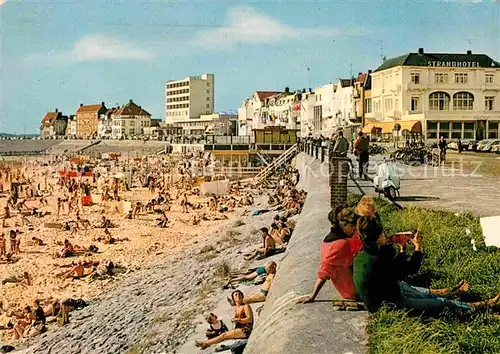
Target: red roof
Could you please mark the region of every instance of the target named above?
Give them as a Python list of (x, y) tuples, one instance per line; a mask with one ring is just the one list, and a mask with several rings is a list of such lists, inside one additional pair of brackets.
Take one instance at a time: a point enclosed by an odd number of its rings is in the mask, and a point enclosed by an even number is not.
[(358, 74), (357, 81), (357, 82), (364, 83), (366, 80), (368, 76), (368, 73), (363, 73), (359, 75)]
[(276, 94), (282, 93), (279, 91), (256, 91), (256, 93), (260, 101), (263, 101), (268, 98)]
[(43, 119), (42, 120), (42, 124), (46, 126), (51, 126), (61, 113), (62, 112), (47, 112)]
[(85, 113), (94, 112), (98, 112), (103, 106), (102, 104), (98, 104), (96, 105), (86, 105), (80, 106), (76, 113)]

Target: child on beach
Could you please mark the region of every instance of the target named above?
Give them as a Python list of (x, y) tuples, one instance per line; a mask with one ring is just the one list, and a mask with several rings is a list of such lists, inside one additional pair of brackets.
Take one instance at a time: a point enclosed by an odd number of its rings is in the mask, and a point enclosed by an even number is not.
[(206, 337), (209, 339), (214, 338), (228, 331), (227, 327), (222, 320), (219, 320), (217, 316), (213, 313), (209, 313), (205, 318), (208, 324), (209, 324), (209, 328), (206, 332)]

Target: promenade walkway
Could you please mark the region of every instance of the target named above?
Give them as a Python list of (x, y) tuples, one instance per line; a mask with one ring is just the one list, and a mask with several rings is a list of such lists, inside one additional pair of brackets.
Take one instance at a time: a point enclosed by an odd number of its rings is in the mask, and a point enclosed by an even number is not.
[[(482, 216), (491, 216), (500, 214), (500, 176), (496, 178), (481, 175), (477, 173), (463, 171), (459, 165), (447, 165), (436, 167), (426, 165), (413, 167), (398, 164), (402, 176), (400, 192), (401, 196), (397, 199), (397, 203), (403, 206), (413, 205), (424, 208), (443, 209), (457, 212), (466, 211), (476, 213)], [(360, 194), (362, 190), (366, 194), (376, 196), (372, 182), (356, 179), (347, 181), (350, 192)], [(380, 156), (371, 156), (369, 174), (371, 178), (375, 173), (375, 165), (383, 158)], [(350, 157), (355, 163), (355, 156)]]

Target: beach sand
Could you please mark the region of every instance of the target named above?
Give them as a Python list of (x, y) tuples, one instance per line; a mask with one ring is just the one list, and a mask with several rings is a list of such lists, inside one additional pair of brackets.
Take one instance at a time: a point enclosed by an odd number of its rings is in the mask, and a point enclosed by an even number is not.
[[(122, 215), (106, 210), (106, 203), (90, 206), (82, 207), (81, 217), (90, 221), (92, 225), (100, 221), (104, 214), (118, 227), (109, 229), (114, 238), (126, 238), (130, 240), (108, 245), (92, 240), (105, 234), (103, 229), (91, 228), (85, 236), (82, 228), (75, 237), (70, 237), (70, 233), (60, 229), (44, 227), (49, 223), (59, 223), (76, 219), (74, 211), (70, 216), (63, 214), (57, 219), (57, 192), (55, 195), (47, 198), (49, 206), (41, 209), (52, 214), (41, 218), (30, 216), (26, 217), (34, 227), (34, 231), (28, 231), (27, 225), (22, 226), (22, 219), (15, 211), (12, 218), (7, 220), (7, 226), (1, 231), (7, 235), (10, 229), (18, 229), (24, 232), (21, 236), (21, 254), (16, 256), (19, 260), (13, 264), (0, 264), (0, 280), (15, 276), (20, 278), (25, 271), (33, 278), (33, 286), (6, 283), (0, 287), (0, 298), (3, 308), (0, 317), (0, 324), (6, 324), (9, 319), (8, 315), (14, 308), (18, 310), (38, 299), (44, 302), (52, 299), (73, 298), (94, 299), (112, 287), (116, 287), (118, 282), (132, 272), (163, 263), (165, 257), (176, 253), (186, 243), (201, 235), (208, 235), (218, 228), (219, 221), (203, 221), (197, 226), (190, 225), (189, 221), (195, 211), (184, 214), (177, 200), (173, 202), (172, 209), (168, 214), (170, 225), (167, 229), (158, 227), (155, 220), (159, 215), (142, 213), (138, 219), (129, 220)], [(89, 278), (77, 280), (60, 278), (54, 275), (70, 269), (60, 267), (80, 260), (111, 261), (120, 268), (123, 274), (103, 280), (93, 280)], [(62, 243), (66, 238), (74, 245), (85, 246), (94, 245), (99, 248), (98, 252), (87, 256), (64, 258), (54, 258), (53, 255), (63, 247), (56, 242)], [(146, 188), (136, 188), (121, 194), (124, 199), (135, 201), (149, 201), (154, 197)], [(33, 236), (42, 239), (47, 246), (34, 246), (31, 241)], [(38, 201), (27, 201), (28, 207), (38, 207)], [(201, 198), (189, 196), (190, 202), (203, 202)], [(6, 198), (1, 198), (0, 207), (5, 206)], [(227, 213), (230, 219), (236, 217), (235, 213)], [(9, 247), (7, 238), (7, 251)]]

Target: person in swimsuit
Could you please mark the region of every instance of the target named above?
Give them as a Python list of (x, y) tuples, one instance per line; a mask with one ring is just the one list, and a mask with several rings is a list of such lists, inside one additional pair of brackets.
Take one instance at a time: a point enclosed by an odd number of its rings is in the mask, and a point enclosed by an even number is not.
[[(246, 304), (257, 303), (266, 301), (267, 296), (269, 292), (272, 282), (276, 274), (277, 268), (276, 262), (272, 261), (265, 265), (267, 274), (266, 279), (260, 291), (256, 293), (250, 295), (244, 299), (243, 303)], [(229, 303), (233, 306), (232, 302)]]
[(267, 274), (268, 267), (270, 263), (274, 263), (275, 262), (270, 262), (264, 266), (256, 268), (255, 271), (254, 271), (249, 274), (248, 274), (233, 276), (229, 279), (227, 286), (232, 285), (230, 284), (235, 283), (243, 281), (250, 281), (255, 279), (260, 276)]
[(235, 304), (235, 315), (232, 321), (235, 325), (234, 329), (224, 333), (214, 338), (203, 341), (195, 341), (195, 346), (205, 349), (212, 345), (220, 343), (226, 340), (243, 339), (248, 339), (253, 329), (253, 314), (252, 309), (249, 304), (244, 304), (244, 294), (239, 290), (235, 290), (232, 294), (231, 298)]
[(209, 325), (209, 329), (206, 332), (206, 336), (209, 340), (210, 339), (214, 338), (226, 332), (228, 332), (228, 328), (227, 327), (222, 320), (219, 320), (217, 316), (213, 313), (211, 313), (206, 316), (206, 320)]
[(3, 258), (6, 254), (6, 241), (3, 233), (2, 235), (1, 233), (0, 238), (0, 258)]
[(255, 258), (260, 255), (264, 257), (268, 257), (273, 255), (276, 250), (276, 243), (273, 237), (269, 233), (269, 229), (265, 227), (260, 230), (262, 234), (263, 247), (258, 248), (248, 254), (244, 256), (245, 260), (251, 260)]

